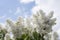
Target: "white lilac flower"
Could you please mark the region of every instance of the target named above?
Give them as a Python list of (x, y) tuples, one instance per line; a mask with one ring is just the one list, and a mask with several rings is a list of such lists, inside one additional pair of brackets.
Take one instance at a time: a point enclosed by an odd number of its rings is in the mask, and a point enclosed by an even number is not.
[(1, 33), (2, 26), (0, 23), (0, 31)]
[[(50, 12), (52, 14), (48, 15), (48, 18), (41, 9), (38, 14), (33, 14), (32, 20), (33, 19), (33, 24), (37, 25), (37, 27), (36, 26), (37, 30), (39, 30), (40, 33), (48, 33), (52, 31), (52, 25), (54, 25), (56, 20), (55, 18), (54, 19), (51, 19), (53, 15), (53, 12)], [(38, 15), (39, 14), (39, 15)]]
[(34, 33), (34, 29), (37, 33), (38, 32), (41, 34), (47, 34), (51, 32), (52, 30), (52, 25), (54, 25), (56, 20), (55, 18), (52, 18), (53, 14), (53, 12), (49, 12), (52, 13), (46, 16), (44, 12), (41, 10), (38, 12), (36, 13), (38, 14), (34, 14), (33, 13), (32, 18), (28, 18), (30, 17), (26, 18), (26, 20), (23, 20), (25, 19), (21, 17), (20, 16), (16, 22), (10, 21), (12, 20), (7, 20), (7, 22), (9, 26), (10, 28), (11, 26), (12, 33), (13, 33), (15, 38), (17, 38), (21, 36), (21, 35), (26, 33), (31, 34), (33, 31)]
[(4, 39), (7, 40), (11, 40), (10, 34), (8, 33), (6, 34)]
[(48, 16), (46, 17), (51, 18), (53, 17), (53, 13), (55, 12), (51, 11), (48, 15)]
[(50, 20), (48, 24), (52, 26), (55, 24), (57, 23), (55, 23), (56, 19), (57, 18), (54, 18)]
[(10, 20), (7, 20), (7, 23), (11, 29), (13, 34), (17, 33), (16, 32), (16, 27), (14, 23)]
[(26, 20), (26, 24), (25, 25), (28, 31), (31, 33), (33, 32), (33, 22), (32, 24), (31, 19), (27, 18)]
[(53, 32), (53, 36), (54, 40), (58, 40), (58, 36), (57, 32)]
[(23, 22), (23, 18), (19, 17), (19, 19), (15, 22), (17, 23), (12, 22), (11, 20), (7, 20), (8, 25), (11, 27), (12, 33), (13, 33), (15, 38), (18, 37), (20, 37), (23, 31), (22, 31), (24, 26)]

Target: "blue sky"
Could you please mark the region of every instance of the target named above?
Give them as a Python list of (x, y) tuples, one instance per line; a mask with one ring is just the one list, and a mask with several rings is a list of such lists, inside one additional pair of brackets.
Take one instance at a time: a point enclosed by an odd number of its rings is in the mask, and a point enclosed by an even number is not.
[[(0, 15), (1, 19), (0, 17), (0, 22), (6, 22), (4, 21), (8, 18), (12, 18), (10, 19), (17, 20), (15, 19), (19, 16), (30, 15), (31, 15), (31, 11), (30, 13), (31, 8), (36, 4), (33, 2), (26, 4), (20, 3), (19, 0), (0, 0)], [(19, 10), (19, 12), (15, 12), (18, 11)]]
[(57, 19), (56, 23), (57, 21), (57, 24), (53, 27), (54, 31), (58, 31), (56, 32), (60, 33), (60, 26), (59, 28), (60, 24), (60, 0), (0, 0), (0, 23), (4, 23), (5, 22), (7, 18), (11, 18), (12, 20), (16, 20), (18, 16), (23, 16), (21, 17), (29, 16), (33, 13), (37, 13), (35, 12), (41, 9), (48, 14), (49, 12), (53, 10), (54, 12), (54, 17), (58, 18)]

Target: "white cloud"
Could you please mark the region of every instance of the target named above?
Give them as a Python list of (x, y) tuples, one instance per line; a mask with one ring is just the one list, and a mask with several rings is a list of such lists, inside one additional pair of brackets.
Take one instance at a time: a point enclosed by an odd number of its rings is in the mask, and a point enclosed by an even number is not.
[(35, 4), (40, 5), (44, 5), (44, 4), (48, 5), (52, 5), (54, 2), (54, 0), (35, 0)]
[(57, 33), (60, 35), (60, 29), (56, 31), (58, 32)]
[(19, 0), (21, 4), (22, 3), (26, 3), (24, 4), (29, 3), (35, 1), (33, 0)]
[(47, 4), (47, 0), (35, 0), (35, 4), (38, 5), (42, 5)]
[[(54, 9), (52, 9), (48, 6), (40, 5), (38, 5), (32, 8), (32, 13), (36, 13), (37, 11), (42, 10), (47, 13), (50, 12), (52, 10)], [(48, 11), (49, 12), (47, 12), (47, 11)]]
[(54, 2), (54, 0), (35, 0), (35, 4), (37, 5), (32, 8), (32, 12), (36, 13), (37, 11), (41, 9), (47, 13), (50, 11), (54, 10), (55, 9), (51, 8)]

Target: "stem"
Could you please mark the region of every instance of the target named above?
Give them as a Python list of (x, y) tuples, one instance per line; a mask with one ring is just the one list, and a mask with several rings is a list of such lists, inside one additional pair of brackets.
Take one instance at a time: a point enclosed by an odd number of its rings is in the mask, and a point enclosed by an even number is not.
[(44, 34), (42, 34), (42, 40), (44, 40)]

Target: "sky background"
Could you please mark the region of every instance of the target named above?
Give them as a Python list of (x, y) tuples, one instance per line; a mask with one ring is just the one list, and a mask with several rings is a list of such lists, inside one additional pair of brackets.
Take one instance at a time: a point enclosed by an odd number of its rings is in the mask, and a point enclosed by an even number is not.
[(5, 23), (6, 21), (6, 19), (11, 18), (12, 20), (16, 20), (19, 16), (26, 17), (27, 15), (27, 17), (31, 16), (32, 13), (36, 13), (37, 11), (41, 9), (48, 14), (50, 11), (54, 11), (54, 17), (58, 18), (57, 19), (56, 23), (57, 23), (53, 28), (53, 30), (58, 32), (59, 35), (60, 31), (60, 0), (0, 0), (0, 23)]

